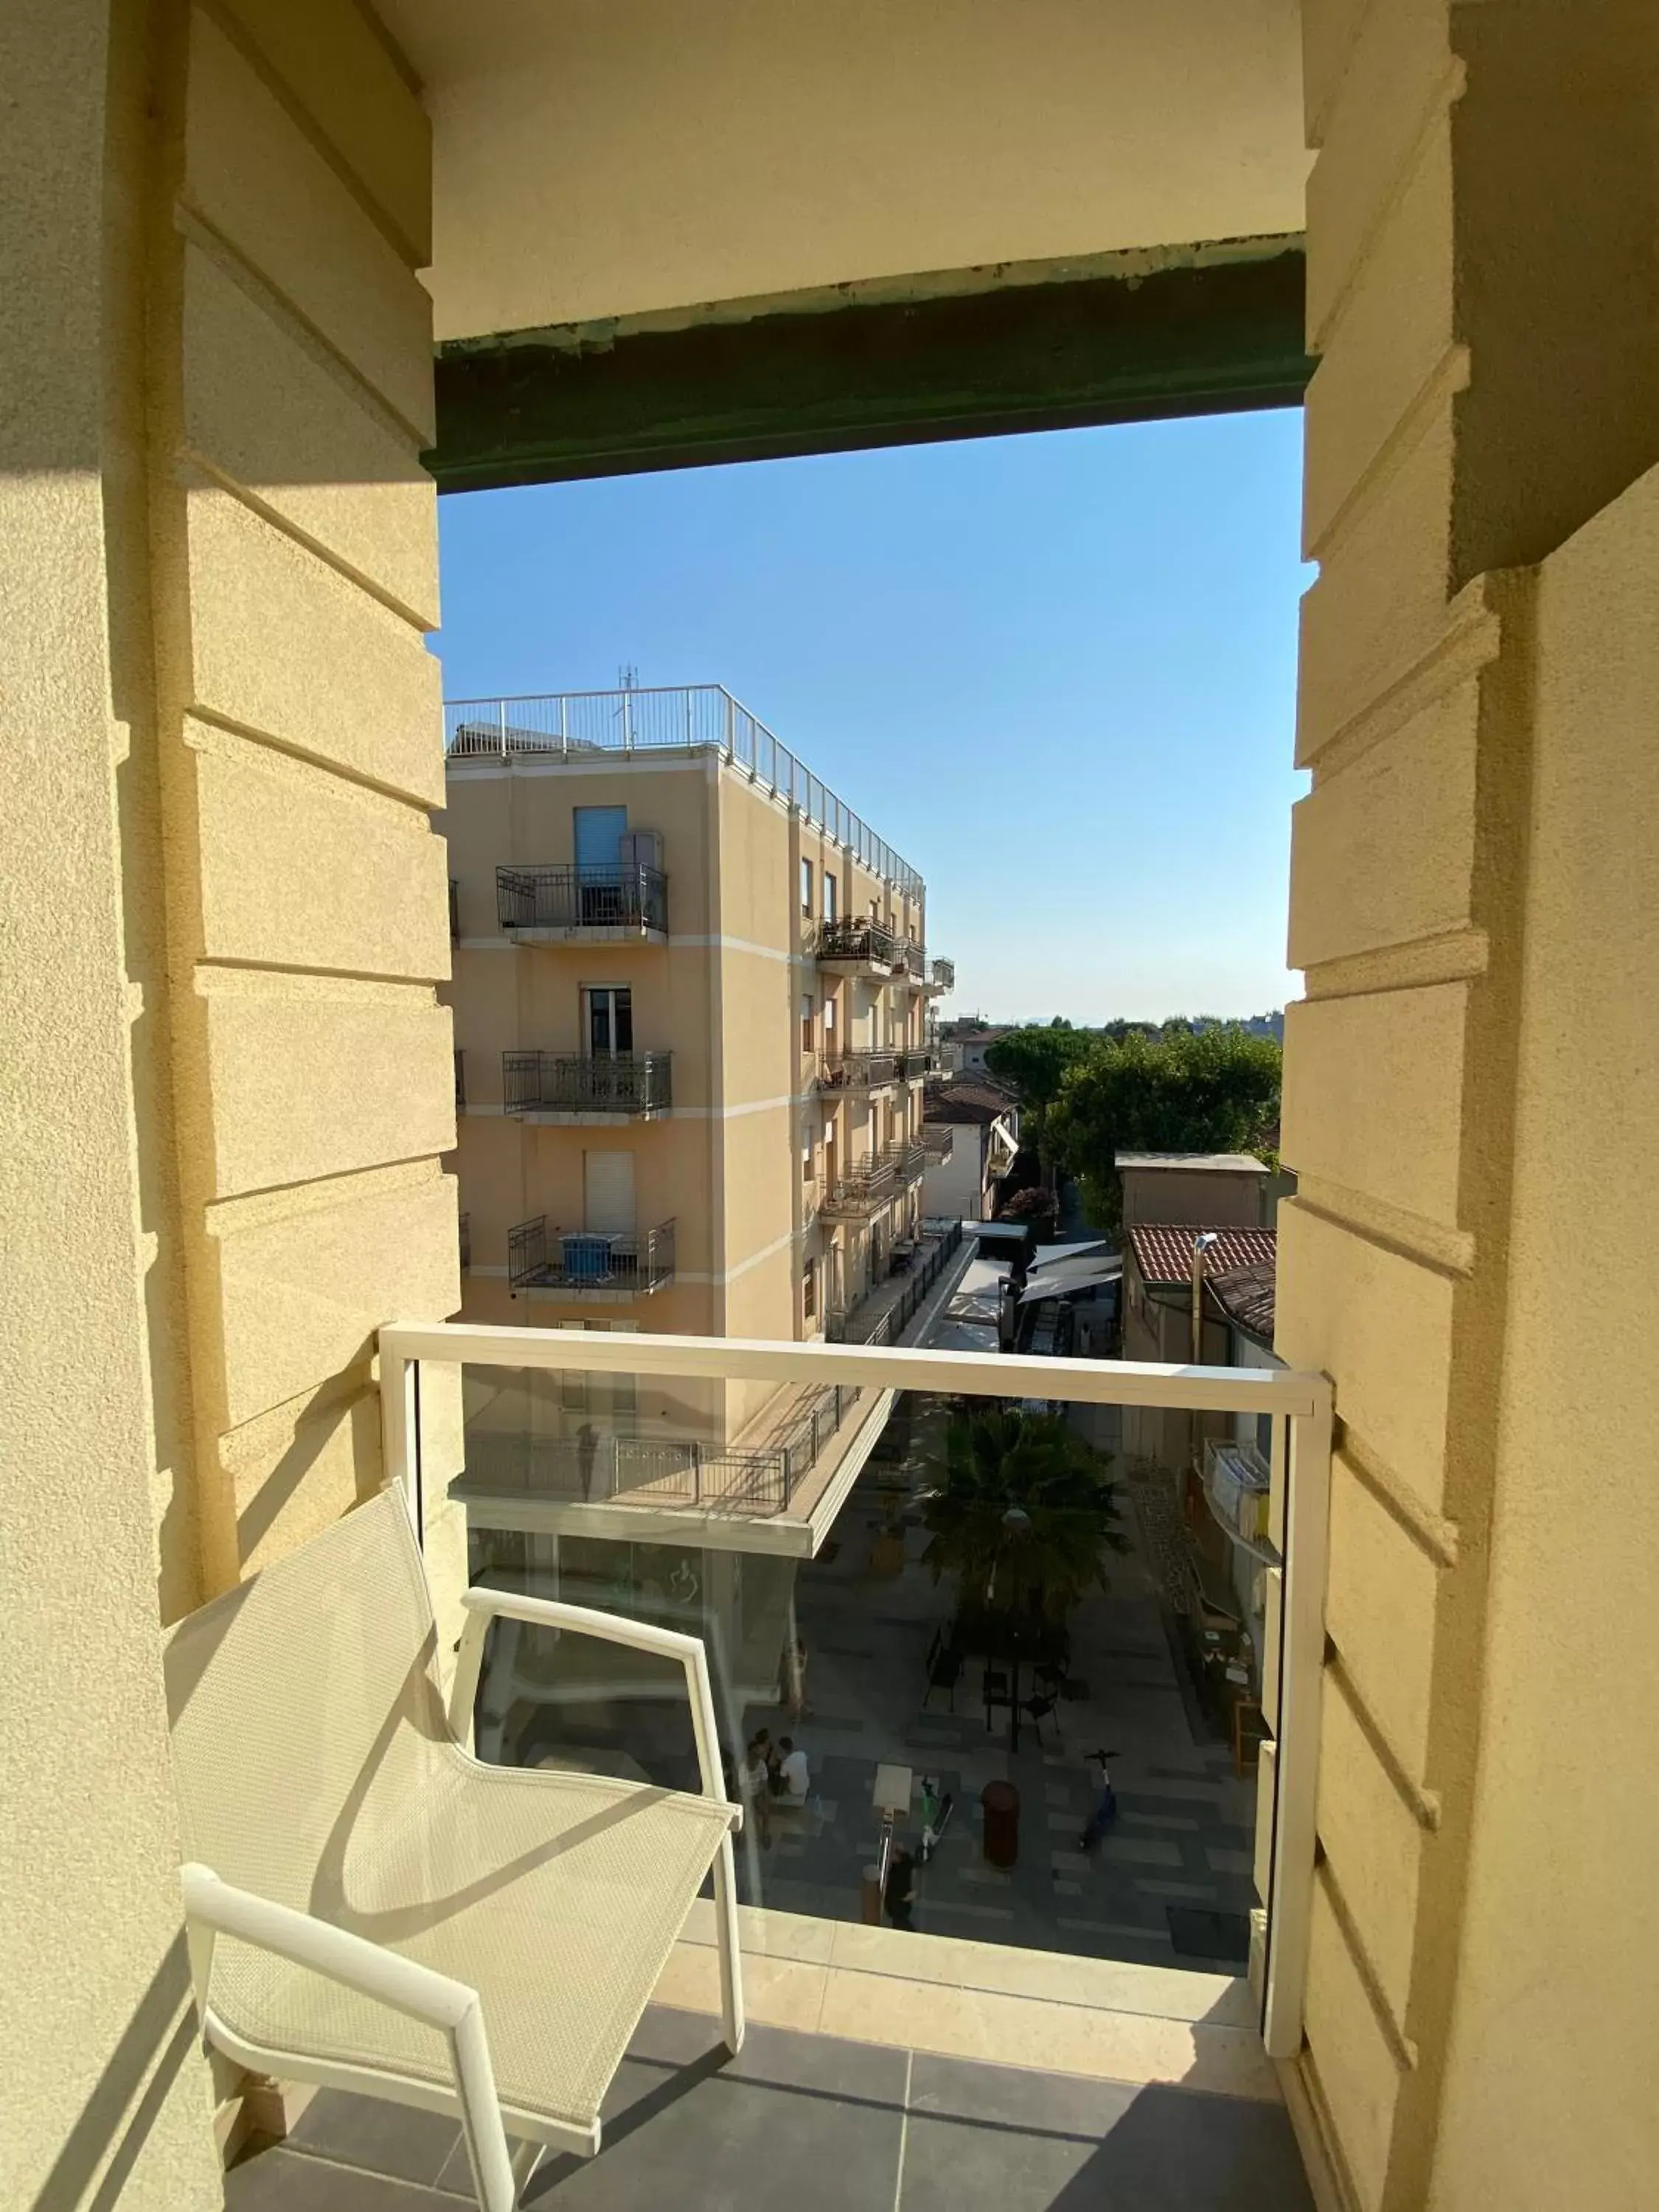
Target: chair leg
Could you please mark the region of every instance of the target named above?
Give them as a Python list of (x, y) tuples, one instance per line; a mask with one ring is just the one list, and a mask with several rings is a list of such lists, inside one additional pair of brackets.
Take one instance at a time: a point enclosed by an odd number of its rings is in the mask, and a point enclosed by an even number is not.
[(736, 1905), (734, 1862), (730, 1833), (723, 1838), (714, 1863), (714, 1899), (722, 2011), (726, 2048), (735, 2057), (742, 2049), (745, 2030), (741, 1962)]

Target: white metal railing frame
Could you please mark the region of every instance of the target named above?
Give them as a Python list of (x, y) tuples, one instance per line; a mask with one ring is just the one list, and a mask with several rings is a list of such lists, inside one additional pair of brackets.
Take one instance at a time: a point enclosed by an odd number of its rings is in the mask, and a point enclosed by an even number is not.
[(1249, 1369), (641, 1334), (617, 1335), (446, 1322), (395, 1322), (379, 1331), (384, 1462), (387, 1476), (407, 1485), (416, 1529), (423, 1528), (418, 1376), (421, 1361), (559, 1372), (841, 1384), (876, 1389), (1272, 1418), (1269, 1545), (1278, 1565), (1271, 1565), (1262, 1689), (1263, 1714), (1273, 1733), (1275, 1799), (1267, 1900), (1267, 1950), (1261, 1990), (1261, 2034), (1269, 2056), (1287, 2060), (1300, 2051), (1314, 1878), (1333, 1405), (1329, 1377), (1285, 1368)]
[(445, 746), (447, 759), (506, 758), (551, 753), (564, 760), (598, 751), (639, 752), (714, 745), (729, 763), (787, 803), (902, 896), (921, 900), (925, 888), (921, 876), (723, 685), (714, 684), (456, 699), (445, 702)]

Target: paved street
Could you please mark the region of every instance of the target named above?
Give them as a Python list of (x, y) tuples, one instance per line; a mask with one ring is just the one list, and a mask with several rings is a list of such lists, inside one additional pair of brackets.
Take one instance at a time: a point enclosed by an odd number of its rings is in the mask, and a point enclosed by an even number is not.
[[(927, 1480), (917, 1452), (909, 1466), (872, 1465), (838, 1520), (831, 1547), (799, 1573), (796, 1609), (809, 1654), (807, 1720), (795, 1727), (778, 1708), (750, 1707), (744, 1726), (795, 1735), (811, 1758), (817, 1802), (804, 1813), (777, 1814), (769, 1849), (744, 1846), (744, 1896), (780, 1909), (842, 1918), (859, 1917), (860, 1871), (875, 1857), (878, 1830), (870, 1796), (876, 1764), (890, 1759), (931, 1776), (956, 1799), (953, 1818), (932, 1863), (919, 1873), (915, 1926), (924, 1930), (1156, 1964), (1237, 1971), (1243, 1959), (1250, 1888), (1255, 1780), (1235, 1778), (1228, 1748), (1208, 1735), (1176, 1660), (1125, 1483), (1119, 1493), (1134, 1551), (1110, 1562), (1111, 1590), (1086, 1601), (1073, 1621), (1072, 1698), (1043, 1723), (1041, 1745), (1023, 1720), (1021, 1749), (1010, 1753), (1006, 1709), (986, 1729), (979, 1662), (969, 1662), (951, 1701), (936, 1691), (923, 1710), (926, 1656), (934, 1629), (949, 1619), (953, 1594), (920, 1563), (927, 1540), (917, 1511), (906, 1513), (902, 1564), (878, 1540), (893, 1494)], [(1012, 1780), (1021, 1796), (1019, 1858), (1006, 1873), (984, 1863), (979, 1793), (991, 1779)], [(1095, 1792), (1089, 1752), (1114, 1749), (1119, 1820), (1097, 1850), (1085, 1857), (1077, 1847)], [(914, 1844), (921, 1829), (918, 1812), (901, 1837)]]

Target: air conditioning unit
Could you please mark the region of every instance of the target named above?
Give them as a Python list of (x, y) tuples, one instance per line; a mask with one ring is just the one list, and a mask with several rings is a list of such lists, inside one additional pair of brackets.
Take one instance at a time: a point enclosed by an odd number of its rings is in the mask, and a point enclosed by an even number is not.
[(647, 868), (660, 873), (663, 869), (663, 839), (660, 832), (647, 830), (636, 830), (623, 833), (619, 841), (619, 860), (623, 866)]

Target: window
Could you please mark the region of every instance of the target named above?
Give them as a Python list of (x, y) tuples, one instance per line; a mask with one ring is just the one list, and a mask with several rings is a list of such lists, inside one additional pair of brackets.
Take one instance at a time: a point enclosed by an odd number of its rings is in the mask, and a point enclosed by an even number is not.
[(804, 1266), (802, 1276), (802, 1308), (804, 1318), (809, 1320), (814, 1317), (817, 1309), (817, 1263), (810, 1260)]
[(836, 918), (837, 899), (837, 878), (834, 873), (825, 868), (823, 876), (823, 919), (833, 922)]
[(631, 991), (629, 988), (589, 987), (583, 993), (586, 1007), (585, 1036), (587, 1056), (601, 1059), (630, 1054), (633, 1048)]
[(801, 1172), (803, 1182), (810, 1183), (812, 1178), (813, 1147), (810, 1133), (801, 1146)]
[(804, 856), (800, 862), (800, 899), (802, 914), (810, 916), (813, 911), (813, 870), (811, 862)]
[(833, 1045), (836, 1018), (836, 1001), (833, 995), (826, 996), (823, 1003), (823, 1018), (825, 1046), (827, 1050)]
[(803, 1053), (810, 1055), (814, 1048), (814, 1006), (811, 994), (803, 994), (800, 1001), (801, 1049)]

